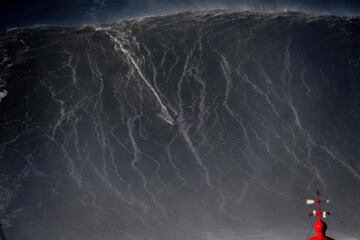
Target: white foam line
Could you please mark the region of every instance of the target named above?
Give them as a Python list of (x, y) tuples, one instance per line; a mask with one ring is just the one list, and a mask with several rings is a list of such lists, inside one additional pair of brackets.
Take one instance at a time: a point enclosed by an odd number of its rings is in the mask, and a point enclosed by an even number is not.
[(166, 107), (155, 90), (149, 82), (145, 77), (140, 68), (131, 54), (123, 45), (121, 41), (120, 41), (115, 37), (114, 37), (106, 31), (105, 31), (107, 35), (109, 35), (111, 39), (113, 39), (116, 44), (120, 47), (120, 49), (124, 54), (130, 61), (135, 68), (138, 74), (147, 86), (150, 88), (161, 107), (161, 117), (167, 122), (172, 125), (176, 124), (174, 120), (171, 116), (168, 111)]

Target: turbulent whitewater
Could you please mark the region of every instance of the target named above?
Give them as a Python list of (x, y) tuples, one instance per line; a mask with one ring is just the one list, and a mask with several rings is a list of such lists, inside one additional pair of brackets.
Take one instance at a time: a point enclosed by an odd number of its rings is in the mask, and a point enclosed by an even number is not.
[(67, 240), (78, 239), (101, 240), (130, 239), (184, 240), (193, 239), (288, 239), (289, 233), (296, 239), (303, 239), (310, 221), (304, 213), (311, 210), (305, 206), (304, 199), (312, 196), (317, 188), (334, 203), (329, 206), (337, 220), (328, 220), (333, 236), (359, 237), (360, 206), (360, 18), (309, 15), (301, 13), (266, 13), (209, 11), (183, 13), (123, 21), (115, 24), (83, 27), (43, 27), (0, 31), (0, 210), (3, 229), (10, 239)]

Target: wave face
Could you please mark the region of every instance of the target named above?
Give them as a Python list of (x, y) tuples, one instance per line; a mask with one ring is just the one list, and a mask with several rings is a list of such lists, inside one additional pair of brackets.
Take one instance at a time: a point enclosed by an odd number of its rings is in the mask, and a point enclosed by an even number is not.
[(0, 97), (1, 215), (5, 233), (13, 239), (130, 239), (239, 239), (251, 237), (258, 239), (288, 239), (288, 235), (303, 238), (310, 222), (305, 216), (309, 210), (303, 199), (312, 197), (317, 188), (334, 203), (327, 207), (334, 212), (328, 222), (334, 238), (346, 232), (350, 236), (359, 236), (360, 188), (360, 94), (360, 19), (306, 15), (298, 13), (211, 12), (190, 12), (121, 22), (117, 24), (79, 28), (45, 27), (0, 32)]

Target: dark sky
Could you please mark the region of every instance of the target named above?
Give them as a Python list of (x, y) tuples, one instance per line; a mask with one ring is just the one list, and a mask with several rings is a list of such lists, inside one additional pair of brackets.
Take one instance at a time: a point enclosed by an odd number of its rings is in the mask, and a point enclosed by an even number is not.
[(34, 0), (30, 1), (26, 0), (2, 0), (0, 4), (0, 27), (4, 28), (48, 24), (68, 25), (94, 23), (110, 22), (125, 18), (140, 16), (144, 15), (171, 12), (179, 10), (188, 9), (231, 8), (262, 10), (296, 10), (325, 13), (340, 15), (360, 15), (360, 0), (90, 0)]

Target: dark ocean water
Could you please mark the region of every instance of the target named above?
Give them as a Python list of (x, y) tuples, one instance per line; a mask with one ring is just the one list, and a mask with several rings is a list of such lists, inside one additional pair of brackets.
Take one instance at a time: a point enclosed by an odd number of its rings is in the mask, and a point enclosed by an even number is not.
[(344, 239), (359, 239), (360, 201), (360, 18), (308, 15), (300, 13), (268, 13), (208, 11), (193, 12), (123, 21), (116, 24), (84, 27), (46, 27), (19, 29), (0, 32), (0, 214), (8, 239), (38, 240), (83, 239), (95, 240), (132, 239), (186, 240), (193, 239), (225, 240), (236, 239), (304, 239), (312, 221), (306, 214), (313, 209), (306, 206), (304, 200), (313, 196), (317, 189), (333, 202), (325, 207), (333, 213), (328, 222), (331, 236)]

